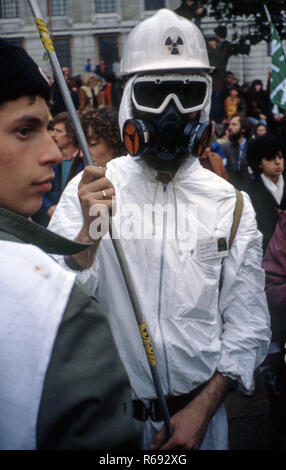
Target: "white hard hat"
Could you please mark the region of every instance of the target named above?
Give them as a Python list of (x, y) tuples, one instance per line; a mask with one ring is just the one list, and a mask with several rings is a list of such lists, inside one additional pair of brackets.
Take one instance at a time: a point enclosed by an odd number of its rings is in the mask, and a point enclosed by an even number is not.
[(199, 29), (193, 22), (178, 15), (172, 11), (167, 9), (161, 9), (151, 17), (138, 24), (128, 35), (124, 49), (121, 64), (121, 75), (130, 75), (136, 73), (152, 71), (184, 69), (200, 69), (208, 72), (214, 68), (210, 67), (206, 45), (203, 35)]

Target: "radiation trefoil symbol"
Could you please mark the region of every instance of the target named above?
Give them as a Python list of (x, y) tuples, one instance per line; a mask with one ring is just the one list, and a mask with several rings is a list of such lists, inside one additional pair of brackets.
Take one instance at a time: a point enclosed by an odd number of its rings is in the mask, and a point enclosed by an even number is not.
[(168, 48), (169, 52), (170, 50), (171, 55), (177, 55), (181, 54), (182, 50), (182, 46), (185, 44), (180, 36), (178, 36), (177, 40), (173, 40), (170, 36), (166, 39), (165, 44)]

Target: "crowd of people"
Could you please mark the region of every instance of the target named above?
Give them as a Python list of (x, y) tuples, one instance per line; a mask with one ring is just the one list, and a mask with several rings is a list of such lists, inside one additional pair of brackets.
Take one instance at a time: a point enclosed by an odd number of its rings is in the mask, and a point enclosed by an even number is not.
[[(267, 387), (273, 422), (273, 448), (285, 447), (286, 369), (284, 358), (285, 330), (285, 223), (286, 195), (284, 172), (286, 149), (283, 132), (284, 115), (275, 113), (260, 81), (240, 86), (226, 66), (229, 55), (225, 27), (216, 27), (216, 42), (208, 47), (198, 26), (206, 11), (199, 2), (186, 0), (197, 19), (197, 26), (185, 16), (186, 9), (175, 12), (164, 9), (140, 23), (129, 34), (123, 52), (121, 67), (127, 81), (114, 83), (105, 73), (102, 61), (94, 73), (88, 60), (82, 77), (70, 80), (68, 66), (62, 69), (95, 165), (85, 166), (72, 123), (55, 83), (49, 85), (34, 62), (23, 49), (0, 38), (0, 63), (7, 73), (1, 75), (0, 100), (1, 170), (0, 181), (1, 304), (5, 307), (1, 315), (0, 447), (6, 449), (148, 449), (155, 450), (228, 449), (228, 422), (223, 403), (226, 396), (236, 389), (248, 395), (254, 394), (257, 370), (266, 378), (275, 375), (275, 385)], [(144, 317), (139, 331), (121, 269), (104, 219), (111, 212)], [(150, 331), (163, 392), (169, 410), (172, 433), (168, 434), (140, 334), (146, 323)], [(168, 47), (171, 27), (195, 47)]]
[[(118, 110), (119, 108), (123, 90), (123, 83), (118, 74), (112, 71), (102, 71), (96, 66), (92, 72), (91, 66), (89, 72), (74, 76), (70, 76), (70, 68), (64, 64), (61, 68), (75, 107), (80, 115), (96, 107), (106, 106), (113, 107)], [(50, 80), (52, 90), (51, 107), (51, 113), (53, 116), (66, 111), (66, 107), (60, 91), (56, 81)]]

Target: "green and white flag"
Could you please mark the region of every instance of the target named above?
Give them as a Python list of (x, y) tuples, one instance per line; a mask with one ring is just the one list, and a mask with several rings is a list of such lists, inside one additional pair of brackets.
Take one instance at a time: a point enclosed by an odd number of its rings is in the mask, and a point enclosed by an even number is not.
[(271, 102), (286, 110), (286, 62), (284, 50), (278, 33), (274, 25), (271, 23), (272, 38), (271, 45), (272, 71), (270, 83), (270, 96)]

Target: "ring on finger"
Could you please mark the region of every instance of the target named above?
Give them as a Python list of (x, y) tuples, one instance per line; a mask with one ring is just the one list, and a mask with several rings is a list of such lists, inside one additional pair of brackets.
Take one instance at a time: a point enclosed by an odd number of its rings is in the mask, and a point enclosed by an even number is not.
[(103, 199), (105, 199), (109, 196), (107, 194), (103, 189), (102, 191)]

